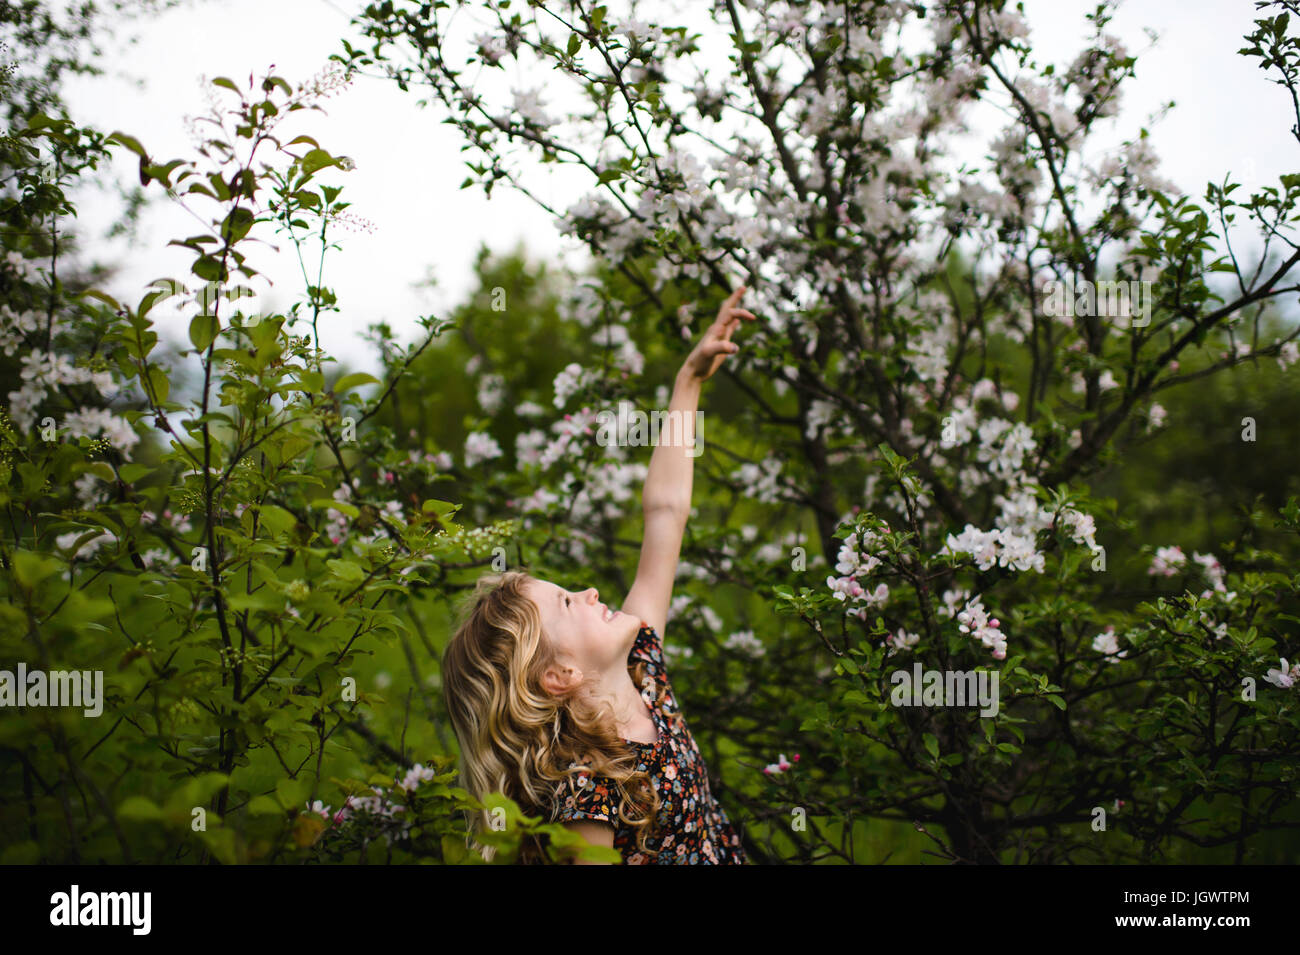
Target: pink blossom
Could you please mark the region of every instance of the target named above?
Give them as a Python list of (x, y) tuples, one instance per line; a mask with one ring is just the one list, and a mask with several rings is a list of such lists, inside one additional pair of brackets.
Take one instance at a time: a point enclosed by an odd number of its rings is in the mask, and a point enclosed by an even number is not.
[(1148, 570), (1148, 574), (1169, 577), (1175, 576), (1179, 570), (1186, 565), (1187, 560), (1186, 556), (1177, 545), (1157, 549), (1156, 553)]
[(784, 754), (781, 754), (776, 763), (770, 764), (764, 768), (763, 772), (768, 775), (772, 775), (787, 772), (792, 768), (792, 764), (786, 760)]
[(1280, 688), (1286, 689), (1294, 687), (1297, 669), (1290, 667), (1286, 658), (1280, 658), (1281, 667), (1269, 669), (1264, 679), (1268, 682)]

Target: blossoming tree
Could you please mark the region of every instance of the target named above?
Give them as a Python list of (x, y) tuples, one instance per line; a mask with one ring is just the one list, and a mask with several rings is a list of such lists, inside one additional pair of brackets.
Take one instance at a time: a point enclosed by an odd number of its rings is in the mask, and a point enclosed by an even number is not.
[[(704, 430), (709, 476), (668, 634), (726, 797), (746, 811), (753, 853), (770, 859), (871, 858), (861, 842), (864, 819), (914, 823), (946, 858), (969, 860), (1133, 858), (1246, 843), (1281, 823), (1297, 712), (1286, 663), (1271, 667), (1296, 633), (1284, 610), (1296, 591), (1278, 554), (1238, 552), (1236, 564), (1125, 534), (1126, 501), (1096, 500), (1089, 488), (1131, 445), (1165, 426), (1164, 394), (1242, 363), (1296, 361), (1299, 331), (1277, 308), (1296, 292), (1295, 175), (1247, 191), (1228, 176), (1196, 200), (1162, 178), (1145, 129), (1125, 129), (1119, 104), (1137, 62), (1111, 30), (1108, 3), (1089, 16), (1083, 49), (1066, 65), (1038, 61), (1024, 16), (998, 0), (837, 3), (718, 1), (685, 14), (578, 0), (547, 2), (372, 3), (359, 18), (368, 42), (346, 45), (349, 64), (425, 90), (465, 136), (471, 185), (517, 188), (554, 214), (558, 228), (589, 247), (599, 271), (568, 298), (565, 315), (586, 334), (591, 354), (574, 356), (542, 397), (481, 366), (481, 419), (455, 466), (477, 474), (484, 462), (514, 467), (463, 491), (469, 513), (486, 517), (507, 497), (520, 519), (517, 555), (617, 587), (618, 528), (643, 471), (628, 447), (594, 448), (596, 414), (622, 401), (663, 406), (649, 370), (724, 290), (743, 280), (758, 316)], [(945, 673), (996, 669), (1001, 678), (1001, 713), (984, 719), (961, 707), (900, 708), (890, 704), (890, 673), (916, 664)], [(1270, 5), (1243, 50), (1295, 94), (1296, 43), (1284, 4)], [(586, 182), (586, 195), (563, 209), (549, 204), (546, 181)], [(1129, 138), (1101, 154), (1087, 148), (1116, 124)], [(1144, 582), (1172, 576), (1186, 589), (1161, 591)], [(764, 614), (772, 606), (797, 618), (785, 626)], [(1223, 795), (1231, 807), (1207, 816), (1203, 806)], [(1294, 550), (1295, 507), (1282, 518)], [(772, 755), (800, 748), (798, 764)]]
[[(357, 390), (382, 384), (368, 373), (338, 374), (318, 342), (319, 322), (337, 309), (321, 265), (339, 230), (357, 223), (328, 177), (354, 168), (293, 125), (349, 83), (343, 70), (330, 69), (296, 87), (275, 74), (242, 85), (218, 76), (195, 158), (158, 161), (135, 139), (29, 109), (2, 143), (4, 252), (0, 273), (0, 343), (7, 393), (0, 419), (0, 655), (20, 673), (0, 671), (0, 776), (5, 806), (0, 861), (12, 862), (285, 861), (308, 856), (366, 861), (368, 851), (465, 861), (463, 812), (484, 807), (453, 786), (446, 749), (421, 760), (372, 732), (365, 717), (385, 688), (356, 669), (359, 658), (405, 639), (410, 629), (396, 609), (435, 567), (444, 572), (493, 535), (491, 528), (464, 531), (452, 520), (457, 505), (429, 497), (399, 501), (396, 473), (368, 465), (389, 433), (370, 426), (408, 367), (448, 326), (436, 317), (421, 319), (422, 339), (385, 354), (387, 382), (367, 399)], [(174, 241), (192, 255), (189, 274), (154, 281), (137, 301), (117, 301), (84, 276), (70, 234), (74, 188), (101, 170), (114, 149), (137, 160), (140, 183), (190, 211), (204, 225), (196, 235)], [(307, 269), (304, 247), (315, 244), (317, 271), (290, 310), (277, 314), (255, 307), (260, 276), (252, 255), (260, 238), (285, 235)], [(524, 831), (548, 832), (554, 850), (584, 851), (562, 827), (541, 825), (502, 805), (513, 824), (498, 845), (506, 861)], [(407, 483), (437, 468), (437, 458), (393, 465)], [(348, 735), (369, 747), (360, 759), (342, 740)], [(56, 687), (75, 689), (72, 707)]]

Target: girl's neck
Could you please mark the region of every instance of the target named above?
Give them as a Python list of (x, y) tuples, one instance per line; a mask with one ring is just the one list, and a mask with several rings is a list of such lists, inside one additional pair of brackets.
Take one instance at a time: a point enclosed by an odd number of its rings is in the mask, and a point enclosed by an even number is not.
[(616, 672), (604, 673), (590, 685), (589, 691), (594, 699), (608, 703), (612, 709), (619, 734), (625, 738), (634, 739), (641, 735), (654, 735), (653, 725), (648, 708), (625, 666)]

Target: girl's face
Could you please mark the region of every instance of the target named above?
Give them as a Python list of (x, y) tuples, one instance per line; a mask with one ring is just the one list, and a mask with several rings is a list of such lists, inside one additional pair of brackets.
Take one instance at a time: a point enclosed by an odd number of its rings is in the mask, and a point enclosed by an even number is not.
[(626, 660), (640, 628), (640, 620), (633, 615), (617, 612), (600, 601), (598, 591), (594, 588), (576, 592), (566, 590), (553, 583), (533, 579), (526, 584), (526, 591), (538, 608), (544, 630), (555, 648), (560, 668), (571, 668), (590, 678), (626, 665)]

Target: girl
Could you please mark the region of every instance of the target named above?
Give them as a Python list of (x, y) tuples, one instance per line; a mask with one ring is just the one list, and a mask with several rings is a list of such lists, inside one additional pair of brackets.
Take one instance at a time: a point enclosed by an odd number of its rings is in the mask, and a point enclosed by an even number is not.
[[(672, 440), (662, 440), (653, 451), (642, 495), (644, 537), (635, 581), (620, 610), (610, 610), (593, 587), (576, 593), (518, 571), (481, 578), (466, 615), (443, 655), (443, 683), (461, 752), (462, 785), (478, 799), (498, 790), (516, 801), (526, 813), (560, 821), (592, 843), (616, 849), (626, 863), (744, 863), (739, 836), (710, 791), (707, 770), (665, 674), (661, 640), (692, 495), (694, 424), (701, 386), (738, 347), (729, 339), (741, 320), (756, 317), (737, 305), (746, 288), (740, 285), (723, 303), (716, 319), (686, 359), (676, 377), (669, 412), (682, 425)], [(536, 862), (540, 847), (526, 846), (521, 858)], [(473, 818), (472, 832), (480, 832), (485, 819)]]

